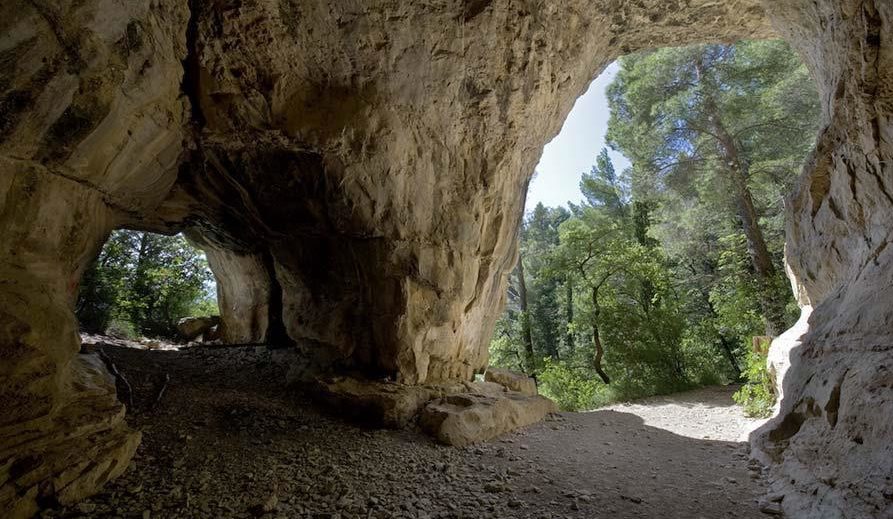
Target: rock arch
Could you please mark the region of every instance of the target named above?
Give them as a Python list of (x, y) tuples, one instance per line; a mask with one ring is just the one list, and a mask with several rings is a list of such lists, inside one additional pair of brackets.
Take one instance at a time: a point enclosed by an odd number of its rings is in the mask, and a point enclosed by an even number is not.
[[(814, 308), (811, 330), (794, 349), (779, 418), (754, 440), (774, 468), (789, 511), (857, 510), (867, 516), (890, 508), (891, 425), (881, 419), (893, 415), (887, 297), (888, 231), (891, 214), (891, 32), (893, 8), (884, 0), (672, 1), (531, 2), (503, 0), (348, 4), (289, 0), (147, 0), (119, 5), (14, 0), (0, 8), (0, 291), (0, 507), (27, 516), (42, 499), (77, 500), (124, 469), (140, 437), (126, 426), (104, 369), (79, 356), (72, 307), (80, 275), (111, 229), (122, 226), (166, 232), (184, 230), (203, 243), (219, 276), (251, 290), (237, 291), (225, 325), (234, 338), (266, 335), (277, 317), (287, 338), (317, 343), (344, 364), (411, 383), (467, 378), (487, 364), (486, 344), (514, 255), (524, 190), (543, 144), (550, 138), (590, 79), (615, 57), (644, 48), (782, 34), (804, 54), (821, 88), (826, 124), (790, 207), (789, 263), (803, 303)], [(791, 345), (779, 340), (776, 354)]]

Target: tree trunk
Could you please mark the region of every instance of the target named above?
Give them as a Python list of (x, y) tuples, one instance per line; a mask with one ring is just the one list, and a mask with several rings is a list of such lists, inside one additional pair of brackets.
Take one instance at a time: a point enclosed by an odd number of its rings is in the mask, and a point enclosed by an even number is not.
[[(655, 244), (654, 240), (648, 237), (647, 233), (650, 226), (650, 210), (647, 204), (643, 202), (637, 201), (632, 204), (633, 211), (634, 234), (638, 244), (650, 250), (654, 248)], [(641, 305), (646, 316), (650, 314), (652, 307), (655, 290), (653, 283), (647, 279), (642, 282), (640, 291)]]
[[(735, 374), (736, 381), (741, 379), (741, 370), (734, 353), (734, 347), (732, 342), (719, 330), (717, 330), (719, 337), (722, 352), (729, 362)], [(718, 314), (712, 301), (710, 300), (709, 295), (706, 291), (702, 291), (701, 293), (709, 311), (714, 320), (718, 318)]]
[(136, 271), (141, 272), (145, 269), (146, 256), (148, 247), (149, 237), (148, 232), (141, 232), (137, 254), (137, 266)]
[(734, 350), (732, 345), (730, 341), (720, 332), (720, 341), (723, 352), (732, 367), (735, 374), (735, 379), (740, 381), (741, 377), (741, 371), (737, 361), (734, 355)]
[(573, 354), (575, 347), (575, 341), (574, 334), (572, 330), (572, 324), (574, 320), (573, 289), (573, 281), (569, 275), (566, 278), (566, 317), (567, 321), (566, 344), (569, 352)]
[(534, 353), (529, 311), (528, 302), (528, 295), (527, 291), (523, 265), (523, 258), (519, 252), (518, 269), (520, 306), (521, 308), (521, 316), (522, 338), (524, 346), (528, 373), (533, 373), (535, 369)]
[(158, 298), (152, 297), (145, 297), (149, 291), (149, 286), (146, 273), (148, 260), (150, 235), (146, 232), (141, 232), (140, 235), (134, 279), (130, 283), (128, 298), (132, 300), (135, 296), (147, 300), (147, 306), (138, 310), (131, 310), (131, 312), (136, 311), (138, 315), (130, 314), (130, 320), (140, 333), (144, 333), (142, 329), (144, 321), (153, 313), (155, 304)]
[(708, 97), (705, 103), (708, 119), (729, 177), (733, 185), (739, 219), (747, 241), (748, 251), (759, 286), (761, 305), (766, 326), (766, 335), (777, 336), (785, 329), (784, 316), (784, 303), (778, 296), (775, 286), (776, 271), (771, 259), (759, 222), (752, 195), (748, 185), (749, 165), (746, 159), (742, 156), (735, 140), (728, 132), (723, 124), (718, 110), (712, 98)]
[[(734, 353), (734, 344), (721, 330), (717, 330), (717, 334), (720, 342), (720, 348), (723, 355), (728, 361), (735, 375), (736, 380), (741, 380), (741, 372), (740, 367)], [(704, 305), (709, 313), (710, 316), (714, 321), (718, 319), (718, 314), (713, 303), (710, 299), (709, 290), (706, 286), (702, 286), (699, 292)], [(714, 275), (715, 269), (711, 261), (707, 265), (710, 275)], [(694, 272), (693, 266), (691, 271)]]
[(605, 384), (610, 384), (610, 378), (604, 370), (602, 366), (602, 362), (604, 354), (604, 350), (600, 338), (598, 322), (600, 314), (600, 308), (598, 302), (598, 288), (592, 287), (592, 301), (593, 307), (592, 330), (593, 342), (595, 347), (594, 368), (597, 373)]

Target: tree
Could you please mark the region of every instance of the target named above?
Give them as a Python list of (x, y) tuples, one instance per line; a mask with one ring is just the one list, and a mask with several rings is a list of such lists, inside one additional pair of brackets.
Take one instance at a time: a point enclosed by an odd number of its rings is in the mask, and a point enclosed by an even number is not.
[(550, 254), (559, 241), (559, 227), (570, 215), (564, 208), (547, 208), (540, 202), (524, 221), (522, 232), (522, 250), (526, 259), (530, 282), (530, 318), (536, 351), (537, 362), (546, 356), (556, 359), (560, 358), (559, 345), (564, 327), (560, 303), (560, 290), (563, 279), (562, 274), (552, 270), (550, 264), (551, 259)]
[(602, 148), (596, 160), (596, 164), (591, 169), (589, 173), (584, 173), (580, 183), (580, 189), (584, 197), (585, 204), (591, 207), (598, 207), (603, 209), (612, 216), (618, 218), (626, 218), (628, 214), (629, 185), (618, 178), (615, 168), (606, 148)]
[[(667, 380), (680, 383), (684, 377), (682, 362), (676, 352), (679, 326), (674, 324), (682, 321), (681, 316), (669, 304), (664, 313), (654, 313), (654, 301), (665, 297), (669, 286), (666, 269), (660, 252), (644, 246), (637, 242), (628, 221), (618, 220), (602, 207), (586, 207), (581, 216), (567, 221), (561, 228), (561, 242), (555, 253), (559, 260), (555, 263), (563, 270), (573, 271), (583, 293), (587, 295), (586, 305), (578, 313), (589, 326), (592, 348), (592, 368), (606, 385), (612, 382), (603, 361), (614, 359), (610, 362), (629, 374), (629, 368), (636, 368), (641, 372), (665, 372)], [(644, 286), (650, 287), (649, 299), (642, 299)]]
[[(745, 356), (752, 335), (779, 332), (790, 316), (785, 311), (793, 302), (781, 275), (783, 228), (781, 195), (793, 179), (810, 145), (817, 122), (816, 95), (795, 54), (778, 42), (743, 43), (734, 46), (703, 46), (655, 51), (621, 59), (621, 70), (608, 92), (612, 108), (608, 144), (630, 157), (633, 166), (618, 172), (607, 149), (602, 149), (590, 170), (582, 175), (580, 187), (583, 198), (579, 205), (569, 203), (569, 211), (537, 205), (525, 218), (520, 236), (521, 258), (491, 350), (494, 365), (525, 366), (539, 377), (541, 391), (569, 410), (752, 376), (755, 359)], [(740, 397), (750, 404), (757, 389)]]
[(519, 258), (516, 271), (518, 280), (519, 292), (518, 290), (520, 307), (521, 330), (523, 341), (526, 364), (528, 373), (534, 373), (536, 369), (536, 364), (530, 319), (530, 313), (528, 299), (528, 294), (523, 264), (523, 255), (519, 253)]
[[(756, 291), (767, 335), (776, 335), (786, 328), (785, 308), (791, 297), (784, 288), (780, 265), (781, 250), (771, 250), (764, 229), (763, 214), (780, 212), (778, 207), (759, 207), (753, 191), (781, 192), (780, 186), (766, 187), (770, 183), (785, 184), (793, 178), (811, 142), (817, 119), (816, 96), (793, 94), (809, 84), (802, 64), (783, 42), (746, 42), (734, 46), (706, 45), (655, 51), (623, 59), (621, 70), (608, 92), (612, 112), (608, 134), (609, 142), (627, 155), (643, 176), (652, 176), (658, 189), (673, 190), (683, 199), (709, 200), (713, 208), (736, 217), (738, 231), (744, 235), (750, 274), (756, 282)], [(804, 81), (796, 85), (789, 82), (792, 75)], [(785, 106), (783, 101), (797, 100), (794, 106)]]
[(562, 238), (563, 247), (561, 251), (566, 268), (574, 270), (588, 290), (590, 297), (589, 323), (594, 351), (592, 366), (604, 383), (609, 384), (610, 378), (603, 368), (604, 346), (601, 338), (600, 325), (601, 315), (600, 292), (605, 284), (615, 275), (620, 273), (623, 269), (620, 250), (624, 244), (616, 238), (617, 228), (613, 226), (603, 230), (586, 226), (579, 220), (575, 219), (566, 226)]
[(82, 328), (93, 333), (101, 333), (105, 331), (118, 311), (118, 304), (124, 297), (131, 267), (130, 260), (132, 241), (132, 235), (125, 232), (114, 232), (108, 239), (95, 262), (85, 272), (81, 281), (75, 312)]
[(193, 314), (197, 308), (208, 309), (208, 287), (213, 278), (203, 254), (192, 246), (181, 236), (166, 236), (143, 232), (120, 230), (112, 234), (97, 259), (84, 275), (75, 312), (85, 330), (103, 333), (114, 318), (132, 324), (136, 332), (149, 336), (169, 337), (174, 335), (176, 322), (181, 318)]

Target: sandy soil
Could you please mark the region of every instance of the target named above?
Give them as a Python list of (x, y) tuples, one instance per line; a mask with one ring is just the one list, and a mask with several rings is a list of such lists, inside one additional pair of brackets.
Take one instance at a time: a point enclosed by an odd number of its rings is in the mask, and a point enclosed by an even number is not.
[(432, 518), (436, 517), (495, 518), (762, 518), (756, 502), (764, 490), (760, 469), (748, 463), (746, 444), (735, 442), (748, 423), (729, 399), (733, 388), (711, 388), (588, 413), (566, 413), (489, 443), (460, 449), (440, 446), (414, 431), (369, 430), (329, 416), (310, 405), (300, 393), (282, 387), (283, 371), (266, 348), (192, 348), (184, 350), (144, 350), (108, 345), (101, 348), (127, 378), (134, 393), (128, 421), (143, 432), (144, 440), (130, 469), (101, 494), (73, 507), (44, 512), (44, 517), (95, 517), (184, 518), (195, 517)]

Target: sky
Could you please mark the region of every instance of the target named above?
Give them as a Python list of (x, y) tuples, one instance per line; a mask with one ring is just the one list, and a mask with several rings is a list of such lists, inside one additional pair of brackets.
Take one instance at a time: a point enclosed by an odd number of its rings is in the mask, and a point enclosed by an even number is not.
[[(526, 209), (530, 210), (540, 202), (547, 206), (567, 206), (568, 200), (577, 203), (583, 198), (578, 186), (583, 173), (589, 171), (605, 142), (609, 112), (605, 91), (620, 67), (615, 63), (611, 63), (590, 85), (588, 89), (576, 102), (560, 132), (552, 141), (545, 146), (540, 162), (536, 167), (537, 174), (530, 185), (527, 196)], [(629, 166), (629, 161), (621, 154), (608, 150), (618, 173)]]

